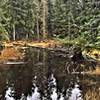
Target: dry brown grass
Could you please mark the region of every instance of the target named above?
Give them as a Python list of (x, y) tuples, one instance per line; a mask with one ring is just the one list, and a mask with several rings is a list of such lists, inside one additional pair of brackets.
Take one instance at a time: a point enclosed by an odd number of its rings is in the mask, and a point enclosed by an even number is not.
[(84, 97), (84, 100), (100, 100), (100, 90), (99, 89), (97, 90), (92, 90), (94, 91), (89, 90), (87, 91)]
[(2, 52), (1, 50), (0, 61), (0, 62), (10, 59), (14, 59), (12, 60), (16, 59), (20, 59), (22, 55), (18, 50), (15, 49), (17, 48), (5, 48)]
[(35, 41), (27, 43), (28, 46), (39, 47), (46, 48), (50, 47), (53, 48), (57, 45), (55, 44), (59, 44), (55, 41), (53, 40), (47, 40), (43, 41), (39, 41), (41, 42)]
[(88, 74), (100, 75), (100, 66), (98, 66), (97, 65), (96, 70), (92, 71), (89, 71)]
[(58, 42), (54, 40), (42, 40), (44, 41), (40, 40), (42, 41), (30, 41), (32, 42), (28, 41), (17, 41), (5, 42), (3, 43), (5, 47), (9, 47), (18, 46), (30, 46), (35, 47), (48, 48), (48, 47), (53, 48), (57, 45), (60, 45), (59, 42)]
[(94, 49), (90, 50), (92, 51), (86, 53), (86, 55), (87, 55), (99, 61), (100, 61), (100, 50)]

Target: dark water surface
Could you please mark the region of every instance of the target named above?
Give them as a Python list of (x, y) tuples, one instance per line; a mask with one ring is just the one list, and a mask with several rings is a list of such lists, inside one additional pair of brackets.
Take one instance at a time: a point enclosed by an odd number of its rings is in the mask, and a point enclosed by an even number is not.
[[(87, 68), (87, 64), (79, 62), (74, 62), (66, 56), (67, 57), (63, 56), (65, 54), (61, 54), (58, 52), (51, 51), (43, 49), (34, 48), (30, 48), (25, 51), (25, 55), (24, 60), (26, 62), (25, 64), (21, 63), (17, 64), (8, 64), (0, 65), (0, 100), (38, 100), (40, 99), (20, 99), (25, 96), (27, 98), (27, 97), (32, 95), (32, 87), (36, 88), (35, 87), (34, 84), (38, 87), (38, 91), (41, 95), (41, 99), (44, 100), (55, 100), (57, 99), (50, 99), (52, 94), (52, 90), (56, 89), (56, 92), (53, 94), (57, 93), (58, 98), (60, 98), (56, 100), (73, 100), (68, 98), (71, 94), (71, 92), (69, 92), (75, 88), (75, 86), (78, 87), (81, 93), (81, 97), (83, 98), (87, 91), (99, 91), (100, 93), (100, 76), (96, 75), (92, 75), (78, 74), (75, 72), (81, 72), (89, 70), (91, 66), (88, 66)], [(15, 99), (6, 99), (5, 96), (10, 87), (12, 94), (10, 97), (12, 97)], [(60, 99), (61, 95), (62, 94), (64, 98)], [(81, 99), (73, 99), (74, 100), (83, 100)], [(97, 95), (100, 97), (100, 94)], [(73, 73), (74, 71), (74, 75)]]

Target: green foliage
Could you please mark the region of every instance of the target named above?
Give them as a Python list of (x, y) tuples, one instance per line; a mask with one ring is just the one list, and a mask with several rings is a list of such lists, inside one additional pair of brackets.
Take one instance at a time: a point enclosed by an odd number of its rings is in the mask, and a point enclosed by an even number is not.
[[(9, 35), (4, 35), (4, 33), (9, 33), (11, 40), (12, 38), (12, 34), (14, 30), (16, 34), (15, 35), (18, 39), (22, 39), (26, 37), (27, 37), (27, 39), (33, 38), (37, 38), (36, 36), (40, 35), (40, 37), (42, 36), (43, 28), (43, 18), (46, 17), (45, 20), (47, 24), (45, 28), (49, 27), (48, 28), (49, 36), (54, 36), (58, 39), (59, 37), (61, 41), (61, 38), (64, 43), (66, 42), (69, 43), (69, 42), (81, 45), (82, 46), (87, 46), (89, 45), (99, 47), (100, 45), (100, 38), (99, 40), (100, 34), (100, 3), (96, 0), (52, 0), (48, 0), (45, 2), (49, 2), (45, 5), (46, 7), (44, 8), (49, 8), (44, 10), (48, 11), (44, 14), (43, 13), (43, 2), (46, 0), (1, 0), (0, 3), (0, 23), (7, 32), (3, 32), (2, 28), (0, 28), (3, 35), (0, 37), (7, 36)], [(37, 31), (38, 35), (36, 33)]]
[(13, 26), (15, 26), (15, 32), (17, 37), (20, 37), (20, 40), (22, 36), (23, 38), (22, 34), (21, 36), (18, 36), (22, 33), (25, 33), (23, 34), (25, 38), (25, 35), (30, 34), (34, 35), (33, 34), (35, 23), (35, 16), (34, 11), (35, 13), (34, 4), (33, 0), (1, 0), (0, 3), (0, 23), (4, 26), (5, 26), (7, 31), (9, 32), (11, 38), (12, 36), (13, 30)]
[[(17, 33), (19, 33), (15, 35), (19, 36), (19, 34), (24, 33), (25, 33), (25, 35), (29, 34), (33, 34), (35, 22), (34, 7), (33, 0), (21, 0), (13, 1), (15, 0), (10, 0), (9, 5), (10, 5), (9, 8), (10, 6), (9, 13), (11, 18), (10, 22), (10, 26), (12, 27), (14, 23), (15, 27), (16, 34)], [(11, 29), (12, 31), (12, 28)]]
[(7, 32), (3, 26), (0, 26), (0, 41), (9, 41), (9, 36)]
[(81, 46), (86, 46), (91, 44), (92, 45), (96, 46), (100, 46), (99, 44), (100, 40), (98, 39), (97, 38), (100, 33), (100, 10), (99, 3), (97, 4), (98, 1), (93, 0), (95, 1), (85, 0), (86, 1), (80, 0), (55, 0), (55, 1), (54, 5), (51, 1), (51, 14), (50, 18), (51, 23), (50, 23), (52, 28), (52, 32), (50, 33), (56, 34), (56, 37), (59, 37), (64, 43), (66, 42), (70, 43), (69, 42), (75, 43), (73, 42), (83, 45)]
[(89, 45), (90, 47), (100, 49), (100, 37), (99, 35), (96, 39), (97, 41), (93, 43), (92, 43)]

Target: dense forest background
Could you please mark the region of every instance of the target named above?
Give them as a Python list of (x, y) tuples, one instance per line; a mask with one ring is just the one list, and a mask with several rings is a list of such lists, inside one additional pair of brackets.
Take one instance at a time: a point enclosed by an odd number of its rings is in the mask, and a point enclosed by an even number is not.
[(38, 40), (50, 38), (55, 38), (64, 42), (71, 41), (78, 43), (79, 42), (85, 44), (94, 45), (99, 48), (100, 44), (100, 1), (98, 0), (0, 0), (0, 41), (3, 40), (26, 40), (24, 39), (31, 40)]

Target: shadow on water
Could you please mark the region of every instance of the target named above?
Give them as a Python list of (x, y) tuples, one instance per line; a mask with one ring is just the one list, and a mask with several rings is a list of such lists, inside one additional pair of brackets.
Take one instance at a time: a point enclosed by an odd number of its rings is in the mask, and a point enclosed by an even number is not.
[[(98, 93), (99, 90), (98, 98), (99, 97), (100, 98), (100, 79), (99, 75), (90, 75), (80, 74), (80, 72), (89, 70), (89, 67), (85, 66), (88, 64), (82, 63), (75, 63), (72, 61), (67, 57), (59, 56), (56, 52), (47, 50), (46, 49), (32, 48), (28, 48), (30, 49), (26, 49), (24, 57), (24, 62), (28, 62), (30, 63), (20, 64), (8, 64), (0, 65), (0, 100), (83, 100), (83, 99), (88, 90), (92, 91), (92, 90)], [(79, 74), (71, 74), (74, 72), (79, 72)], [(100, 100), (99, 99), (95, 99), (98, 100)]]

